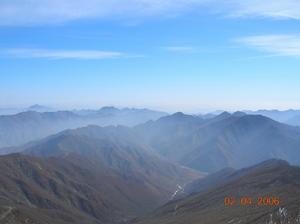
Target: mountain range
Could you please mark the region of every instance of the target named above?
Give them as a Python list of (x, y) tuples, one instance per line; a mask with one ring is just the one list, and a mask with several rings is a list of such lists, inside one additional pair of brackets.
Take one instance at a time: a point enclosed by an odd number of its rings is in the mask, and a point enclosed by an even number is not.
[(157, 153), (173, 161), (188, 167), (206, 172), (214, 172), (226, 167), (240, 168), (273, 158), (283, 159), (294, 164), (300, 164), (300, 128), (277, 122), (261, 115), (248, 115), (242, 112), (237, 112), (232, 114), (225, 112), (210, 119), (204, 119), (198, 116), (186, 115), (182, 113), (178, 113), (139, 125), (135, 127), (136, 131), (151, 147)]
[[(30, 111), (8, 116), (0, 116), (0, 143), (5, 147), (0, 150), (4, 155), (0, 157), (0, 223), (28, 224), (44, 224), (49, 223), (68, 224), (75, 223), (90, 224), (151, 224), (220, 223), (237, 224), (260, 223), (300, 224), (300, 167), (300, 131), (300, 127), (284, 124), (265, 116), (240, 112), (230, 113), (226, 112), (213, 116), (188, 115), (180, 112), (170, 115), (155, 111), (134, 109), (119, 109), (112, 107), (106, 107), (97, 111), (91, 110), (47, 112), (42, 113)], [(224, 206), (224, 198), (234, 197), (237, 202), (244, 197), (252, 198), (254, 204), (245, 206), (238, 205)], [(253, 206), (259, 197), (280, 198), (280, 204), (273, 206)]]
[[(152, 120), (145, 123), (130, 127), (121, 133), (124, 139), (128, 137), (128, 133), (134, 133), (137, 142), (145, 146), (151, 151), (169, 160), (202, 172), (206, 172), (211, 173), (227, 167), (240, 168), (255, 164), (265, 160), (275, 158), (285, 160), (295, 165), (300, 165), (300, 128), (281, 123), (261, 115), (251, 115), (241, 112), (236, 112), (232, 114), (224, 112), (221, 114), (209, 119), (204, 119), (198, 116), (187, 115), (182, 113), (177, 113), (170, 115), (164, 116), (156, 120)], [(2, 128), (0, 140), (12, 145), (18, 143), (24, 142), (28, 139), (35, 140), (37, 144), (34, 141), (23, 146), (13, 147), (6, 147), (1, 149), (2, 154), (12, 152), (19, 152), (24, 150), (27, 146), (37, 145), (45, 141), (50, 145), (52, 141), (41, 140), (37, 140), (37, 135), (41, 138), (51, 133), (55, 133), (67, 126), (74, 128), (86, 124), (86, 120), (80, 115), (75, 114), (71, 112), (66, 112), (46, 113), (28, 112), (25, 114), (20, 114), (16, 117), (9, 117), (9, 124), (0, 126), (8, 128)], [(109, 108), (105, 108), (100, 117), (104, 119), (104, 114), (112, 110)], [(50, 127), (45, 132), (45, 127)], [(89, 118), (95, 115), (88, 115)], [(26, 119), (30, 123), (25, 123)], [(21, 115), (25, 116), (24, 120)]]
[(130, 126), (145, 122), (149, 120), (155, 120), (163, 116), (167, 115), (166, 113), (144, 109), (119, 109), (112, 107), (104, 107), (99, 110), (86, 112), (80, 111), (68, 111), (46, 112), (41, 113), (34, 111), (28, 111), (13, 115), (4, 115), (0, 116), (0, 148), (22, 145), (27, 142), (37, 140), (64, 130), (69, 129), (76, 128), (92, 124), (103, 126), (112, 125), (125, 125)]
[[(279, 122), (287, 124), (296, 126), (300, 126), (300, 110), (288, 109), (290, 110), (270, 110), (263, 109), (259, 110), (245, 110), (241, 111), (243, 112), (250, 115), (260, 115), (271, 118), (272, 119)], [(212, 118), (220, 114), (225, 111), (218, 110), (210, 113), (200, 113), (198, 116), (202, 118), (207, 119)]]
[(9, 213), (4, 218), (7, 223), (22, 223), (29, 219), (28, 223), (73, 223), (118, 223), (146, 213), (167, 202), (171, 197), (176, 189), (177, 184), (184, 184), (202, 176), (203, 174), (170, 162), (151, 153), (147, 147), (137, 142), (135, 136), (125, 127), (112, 127), (102, 128), (95, 126), (89, 126), (84, 128), (62, 132), (30, 145), (25, 150), (23, 154), (12, 154), (0, 157), (0, 176), (1, 180), (0, 203), (2, 210), (9, 209)]
[(286, 110), (282, 111), (278, 110), (265, 110), (249, 111), (244, 111), (245, 113), (250, 114), (262, 115), (270, 118), (279, 122), (285, 123), (291, 125), (300, 126), (300, 110), (295, 110), (289, 109), (291, 110)]

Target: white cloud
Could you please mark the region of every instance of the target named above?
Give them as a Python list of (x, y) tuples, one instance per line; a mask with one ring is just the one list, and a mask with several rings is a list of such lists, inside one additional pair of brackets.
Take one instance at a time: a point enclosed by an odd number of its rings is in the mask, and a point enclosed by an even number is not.
[(270, 53), (275, 56), (300, 56), (300, 36), (294, 35), (263, 35), (261, 36), (251, 36), (237, 39), (236, 42), (244, 44), (250, 47), (252, 47), (265, 52)]
[(125, 56), (125, 54), (121, 52), (106, 51), (102, 51), (80, 50), (58, 50), (36, 49), (28, 49), (22, 48), (20, 49), (8, 49), (0, 51), (0, 55), (3, 56), (7, 57), (26, 58), (39, 58), (60, 59), (109, 59), (118, 58), (124, 56)]
[(198, 11), (202, 6), (212, 12), (216, 12), (236, 17), (247, 16), (259, 16), (277, 18), (281, 18), (300, 19), (300, 0), (276, 0), (272, 1), (264, 0), (0, 0), (0, 25), (35, 25), (54, 24), (68, 22), (73, 20), (98, 18), (103, 19), (114, 19), (119, 18), (124, 19), (137, 19), (154, 16), (158, 17), (165, 16), (175, 16), (190, 10)]

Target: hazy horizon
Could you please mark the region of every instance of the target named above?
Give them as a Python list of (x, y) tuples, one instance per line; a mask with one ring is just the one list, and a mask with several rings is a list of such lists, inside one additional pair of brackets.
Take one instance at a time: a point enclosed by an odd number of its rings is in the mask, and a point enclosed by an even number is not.
[(180, 108), (177, 110), (169, 110), (161, 108), (150, 107), (144, 106), (146, 107), (125, 106), (111, 105), (103, 105), (88, 107), (83, 106), (71, 107), (56, 107), (55, 105), (33, 104), (31, 105), (21, 105), (6, 107), (1, 107), (0, 105), (0, 110), (19, 110), (28, 109), (33, 106), (38, 106), (45, 107), (49, 109), (49, 111), (63, 111), (84, 110), (98, 110), (107, 107), (113, 107), (119, 109), (146, 109), (156, 111), (165, 112), (170, 114), (174, 113), (181, 112), (189, 114), (199, 114), (219, 113), (226, 112), (233, 113), (239, 111), (245, 112), (250, 111), (258, 111), (262, 110), (273, 111), (280, 111), (280, 112), (293, 110), (296, 111), (300, 110), (300, 109), (296, 108), (292, 108), (282, 109), (273, 108), (267, 109), (268, 108), (242, 109), (244, 108), (236, 109), (221, 109), (223, 108), (210, 109), (188, 110), (184, 108)]

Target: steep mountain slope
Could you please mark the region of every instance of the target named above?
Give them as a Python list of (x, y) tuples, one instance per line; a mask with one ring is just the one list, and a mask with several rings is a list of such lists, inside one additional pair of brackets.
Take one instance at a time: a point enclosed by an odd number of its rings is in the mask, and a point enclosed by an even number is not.
[[(0, 157), (0, 180), (1, 184), (0, 197), (1, 218), (0, 223), (102, 223), (114, 223), (125, 217), (122, 213), (116, 201), (110, 200), (109, 195), (105, 195), (105, 190), (122, 196), (117, 189), (112, 183), (120, 184), (120, 180), (118, 176), (98, 163), (97, 171), (92, 169), (88, 169), (84, 166), (77, 165), (75, 159), (71, 162), (58, 158), (46, 160), (18, 154), (13, 154)], [(99, 186), (90, 184), (93, 179), (99, 182)], [(9, 213), (4, 212), (9, 209)], [(77, 160), (81, 160), (78, 156)]]
[(190, 138), (193, 132), (194, 132), (204, 123), (204, 119), (196, 116), (186, 115), (180, 112), (172, 115), (163, 117), (155, 121), (151, 121), (141, 125), (139, 125), (134, 128), (137, 133), (150, 145), (155, 149), (155, 151), (171, 160), (176, 161), (180, 161), (180, 158), (185, 155), (186, 151), (191, 146)]
[[(135, 135), (129, 128), (121, 127), (109, 127), (103, 128), (95, 126), (90, 126), (74, 130), (68, 130), (24, 147), (26, 156), (20, 156), (22, 161), (23, 157), (31, 168), (23, 179), (23, 173), (27, 168), (18, 164), (17, 160), (13, 160), (10, 165), (2, 169), (1, 178), (5, 178), (8, 174), (10, 179), (4, 179), (2, 183), (9, 183), (0, 196), (10, 199), (1, 206), (17, 207), (17, 201), (22, 201), (22, 206), (19, 211), (26, 216), (26, 204), (31, 204), (38, 209), (45, 209), (46, 215), (56, 202), (66, 209), (67, 218), (78, 210), (86, 215), (91, 216), (99, 223), (108, 223), (116, 221), (109, 218), (117, 218), (117, 221), (134, 217), (150, 211), (168, 201), (176, 189), (177, 184), (184, 184), (201, 176), (200, 174), (189, 169), (171, 163), (155, 155), (145, 146), (138, 141)], [(67, 192), (75, 192), (79, 199), (65, 199)], [(11, 194), (9, 189), (13, 189), (17, 192), (21, 190), (21, 194)], [(37, 212), (34, 208), (29, 214)], [(67, 177), (70, 182), (63, 182)], [(9, 155), (1, 158), (11, 158)], [(10, 171), (8, 167), (15, 167)], [(32, 158), (33, 155), (41, 158)], [(116, 210), (117, 214), (111, 212)], [(53, 209), (61, 208), (57, 206)], [(22, 185), (18, 186), (20, 181)]]
[[(261, 115), (249, 115), (239, 112), (232, 114), (225, 112), (211, 119), (204, 120), (191, 116), (186, 115), (165, 117), (160, 119), (155, 122), (147, 123), (136, 127), (137, 132), (159, 153), (176, 162), (192, 168), (207, 172), (214, 172), (226, 167), (240, 168), (272, 158), (277, 158), (286, 160), (294, 164), (300, 164), (300, 129), (298, 128), (279, 123)], [(162, 121), (171, 120), (167, 125)]]
[(122, 126), (113, 127), (113, 126), (103, 128), (98, 126), (88, 126), (86, 127), (73, 130), (68, 130), (49, 137), (23, 148), (24, 153), (40, 157), (60, 157), (67, 158), (69, 154), (74, 153), (94, 159), (101, 160), (103, 164), (112, 168), (125, 175), (133, 174), (136, 172), (146, 173), (153, 171), (160, 173), (162, 175), (168, 176), (170, 171), (176, 171), (172, 175), (182, 174), (182, 170), (188, 173), (194, 173), (187, 168), (179, 167), (169, 162), (163, 158), (153, 154), (153, 150), (148, 146), (143, 143), (132, 129)]
[(235, 116), (234, 113), (231, 117), (215, 122), (209, 123), (200, 128), (193, 137), (200, 140), (191, 152), (185, 155), (179, 162), (184, 165), (209, 172), (218, 170), (225, 167), (239, 168), (251, 165), (268, 159), (275, 158), (287, 160), (293, 164), (300, 164), (300, 135), (299, 129), (276, 122), (268, 118), (258, 115)]
[[(252, 223), (259, 224), (271, 223), (294, 224), (300, 223), (300, 211), (299, 207), (300, 201), (300, 168), (292, 166), (283, 161), (274, 160), (270, 160), (256, 166), (241, 170), (233, 173), (228, 181), (223, 181), (223, 184), (218, 183), (215, 187), (211, 187), (205, 191), (179, 200), (170, 202), (153, 213), (143, 218), (132, 223), (147, 224), (196, 224), (200, 223), (211, 224), (233, 223), (248, 224)], [(279, 199), (279, 204), (258, 205), (258, 197), (275, 197)], [(235, 203), (232, 205), (225, 206), (223, 200), (228, 197), (235, 198)], [(252, 198), (252, 204), (242, 205), (239, 200), (244, 197)]]
[(225, 181), (229, 181), (230, 179), (236, 177), (232, 174), (234, 174), (236, 170), (232, 168), (224, 168), (224, 169), (200, 179), (198, 179), (187, 184), (181, 192), (177, 196), (177, 198), (181, 198), (185, 196), (193, 194), (202, 192), (207, 190), (218, 185), (221, 185)]
[[(31, 141), (40, 139), (52, 134), (54, 134), (63, 130), (72, 128), (76, 128), (92, 124), (104, 126), (111, 125), (136, 125), (151, 120), (155, 120), (166, 115), (166, 113), (143, 109), (119, 109), (111, 107), (104, 107), (99, 110), (86, 112), (86, 113), (78, 111), (74, 112), (67, 111), (49, 112), (41, 113), (33, 111), (24, 112), (14, 115), (0, 116), (0, 148), (20, 145)], [(34, 108), (40, 107), (36, 105), (32, 107)], [(8, 147), (5, 151), (9, 151)]]

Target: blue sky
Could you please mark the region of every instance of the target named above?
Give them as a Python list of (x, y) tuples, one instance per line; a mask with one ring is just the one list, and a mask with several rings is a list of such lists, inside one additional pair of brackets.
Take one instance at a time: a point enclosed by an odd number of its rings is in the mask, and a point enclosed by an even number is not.
[(231, 110), (273, 108), (279, 109), (300, 108), (300, 2), (296, 0), (259, 1), (255, 0), (164, 0), (14, 0), (1, 0), (0, 8), (0, 107), (20, 107), (37, 103), (64, 109), (75, 108), (96, 108), (106, 105), (112, 105), (120, 107), (147, 107), (161, 110), (194, 112), (220, 109)]

